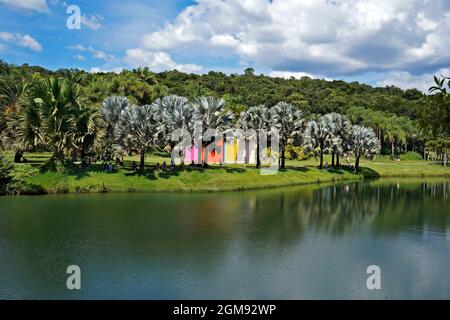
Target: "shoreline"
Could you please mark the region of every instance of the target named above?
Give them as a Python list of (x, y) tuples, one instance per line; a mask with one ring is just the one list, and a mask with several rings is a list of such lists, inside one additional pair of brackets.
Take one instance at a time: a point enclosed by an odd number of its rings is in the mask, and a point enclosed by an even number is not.
[[(173, 177), (155, 179), (155, 184), (133, 186), (133, 181), (120, 181), (121, 177), (128, 176), (124, 170), (108, 175), (99, 173), (103, 177), (94, 177), (95, 181), (82, 183), (81, 179), (75, 178), (68, 174), (48, 173), (57, 177), (45, 183), (38, 183), (47, 173), (38, 173), (31, 178), (25, 180), (27, 188), (15, 194), (4, 194), (0, 195), (4, 197), (23, 195), (31, 196), (65, 194), (132, 193), (199, 193), (222, 192), (233, 192), (292, 187), (307, 185), (348, 182), (394, 178), (417, 178), (421, 179), (434, 178), (450, 179), (450, 169), (443, 173), (402, 173), (392, 174), (380, 172), (372, 172), (370, 168), (362, 167), (361, 173), (355, 174), (351, 173), (345, 168), (331, 170), (325, 169), (321, 170), (309, 167), (294, 167), (281, 171), (273, 176), (253, 176), (258, 169), (252, 168), (245, 168), (243, 173), (229, 173), (227, 167), (212, 171), (220, 171), (216, 176), (229, 175), (227, 178), (234, 175), (235, 179), (229, 179), (224, 183), (217, 182), (211, 185), (212, 178), (205, 173), (209, 171), (197, 172), (178, 171), (172, 172)], [(192, 183), (190, 187), (186, 187), (196, 174), (205, 175), (203, 181)], [(108, 183), (108, 177), (116, 175), (117, 181)], [(249, 175), (250, 182), (243, 180), (241, 176), (235, 175)], [(149, 179), (144, 176), (134, 177), (140, 181)], [(306, 170), (306, 174), (296, 176), (297, 172)], [(168, 185), (168, 180), (179, 185)], [(181, 173), (188, 177), (177, 177)], [(66, 180), (75, 179), (74, 184)], [(271, 177), (275, 177), (276, 179), (265, 181)], [(256, 178), (260, 180), (255, 182)]]

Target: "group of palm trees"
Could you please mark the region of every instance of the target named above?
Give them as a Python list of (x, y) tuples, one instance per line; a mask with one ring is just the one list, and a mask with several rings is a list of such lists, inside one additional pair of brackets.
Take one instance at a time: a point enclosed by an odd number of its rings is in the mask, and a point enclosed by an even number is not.
[[(124, 153), (129, 154), (134, 151), (140, 155), (140, 168), (144, 167), (145, 154), (154, 146), (169, 145), (172, 150), (175, 145), (171, 133), (177, 130), (188, 134), (190, 142), (198, 133), (213, 129), (221, 132), (225, 132), (234, 126), (244, 132), (253, 131), (254, 135), (246, 139), (256, 138), (256, 166), (261, 167), (260, 135), (271, 132), (276, 128), (280, 146), (280, 168), (285, 169), (286, 149), (287, 144), (299, 144), (320, 156), (320, 168), (323, 168), (323, 153), (330, 153), (332, 157), (332, 167), (339, 166), (339, 157), (345, 153), (352, 152), (355, 158), (355, 171), (359, 170), (359, 162), (361, 157), (372, 158), (380, 152), (380, 143), (373, 130), (362, 126), (352, 125), (346, 117), (336, 113), (310, 117), (301, 110), (285, 102), (281, 102), (270, 108), (263, 105), (251, 107), (244, 111), (235, 120), (232, 112), (227, 111), (225, 102), (222, 98), (206, 97), (201, 97), (192, 102), (184, 97), (172, 95), (158, 99), (150, 105), (138, 106), (131, 105), (127, 98), (114, 96), (105, 99), (102, 105), (102, 113), (107, 124), (106, 133), (106, 148), (114, 153)], [(209, 143), (203, 139), (203, 147)], [(200, 124), (201, 130), (195, 130)]]
[[(149, 105), (135, 106), (126, 97), (112, 96), (105, 99), (99, 109), (84, 98), (78, 86), (68, 79), (50, 78), (38, 83), (26, 94), (21, 95), (8, 119), (7, 128), (1, 132), (1, 144), (8, 149), (16, 151), (15, 161), (19, 163), (24, 151), (53, 150), (53, 159), (63, 160), (67, 155), (74, 160), (83, 159), (91, 155), (107, 154), (111, 156), (138, 153), (140, 157), (140, 169), (144, 168), (145, 155), (153, 148), (169, 146), (172, 151), (176, 144), (172, 138), (172, 133), (176, 131), (187, 132), (192, 139), (210, 129), (224, 132), (234, 127), (244, 131), (252, 130), (257, 140), (256, 166), (261, 167), (260, 146), (259, 139), (261, 134), (277, 129), (280, 147), (280, 167), (285, 168), (286, 146), (290, 144), (300, 145), (320, 156), (320, 168), (323, 168), (323, 153), (332, 154), (332, 166), (339, 166), (339, 159), (342, 154), (352, 152), (355, 158), (355, 170), (359, 169), (359, 160), (361, 156), (370, 158), (379, 153), (380, 143), (372, 129), (351, 124), (345, 116), (335, 113), (323, 115), (308, 115), (303, 111), (285, 102), (281, 102), (271, 107), (261, 105), (251, 107), (237, 115), (228, 109), (223, 99), (211, 97), (200, 97), (191, 101), (184, 97), (171, 95), (160, 98)], [(202, 139), (202, 147), (211, 143)]]

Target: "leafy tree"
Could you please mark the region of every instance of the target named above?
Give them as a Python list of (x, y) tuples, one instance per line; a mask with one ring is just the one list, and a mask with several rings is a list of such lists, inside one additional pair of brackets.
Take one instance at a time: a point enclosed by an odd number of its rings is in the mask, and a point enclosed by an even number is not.
[(329, 141), (331, 154), (332, 154), (332, 166), (335, 167), (335, 156), (336, 158), (336, 165), (339, 166), (339, 158), (345, 148), (348, 144), (346, 140), (347, 140), (349, 135), (351, 131), (351, 124), (349, 120), (344, 116), (335, 112), (324, 115), (327, 117), (327, 123), (329, 123), (330, 127), (331, 136)]
[(264, 132), (269, 129), (270, 121), (270, 112), (268, 108), (263, 105), (250, 107), (247, 111), (243, 111), (240, 116), (239, 121), (239, 125), (244, 131), (249, 130), (255, 130), (256, 134), (256, 142), (257, 146), (256, 157), (256, 167), (259, 168), (261, 164), (260, 155), (260, 134)]
[(304, 112), (287, 103), (283, 102), (280, 102), (274, 106), (270, 110), (270, 122), (272, 126), (278, 129), (279, 133), (281, 148), (281, 168), (284, 169), (285, 167), (285, 148), (290, 138), (291, 139), (296, 135), (300, 133), (304, 122), (305, 116)]
[(115, 142), (115, 129), (120, 117), (122, 111), (130, 105), (128, 98), (119, 96), (110, 96), (102, 102), (101, 110), (105, 126), (105, 137), (103, 145), (104, 145), (104, 153), (110, 157), (113, 153), (113, 146)]
[(379, 151), (380, 143), (375, 134), (373, 129), (360, 126), (356, 125), (352, 127), (352, 131), (350, 140), (350, 144), (352, 152), (355, 157), (355, 163), (354, 172), (357, 173), (359, 169), (360, 157), (363, 156), (371, 160)]
[(144, 170), (145, 164), (145, 156), (147, 151), (153, 146), (157, 145), (161, 138), (160, 121), (160, 111), (153, 105), (136, 106), (128, 105), (122, 111), (115, 129), (116, 140), (120, 146), (127, 150), (131, 146), (140, 156), (140, 171)]
[(323, 156), (328, 147), (333, 144), (332, 140), (336, 138), (333, 137), (332, 122), (332, 117), (328, 116), (320, 116), (317, 120), (313, 120), (308, 122), (304, 133), (304, 142), (308, 150), (312, 150), (315, 154), (319, 153), (320, 161), (319, 168), (322, 169), (323, 167)]
[[(162, 113), (162, 121), (166, 137), (173, 151), (176, 142), (171, 140), (171, 134), (177, 130), (189, 132), (192, 138), (194, 129), (194, 117), (195, 119), (194, 109), (187, 98), (171, 95), (155, 101), (154, 106)], [(181, 162), (184, 163), (184, 150), (182, 150)]]

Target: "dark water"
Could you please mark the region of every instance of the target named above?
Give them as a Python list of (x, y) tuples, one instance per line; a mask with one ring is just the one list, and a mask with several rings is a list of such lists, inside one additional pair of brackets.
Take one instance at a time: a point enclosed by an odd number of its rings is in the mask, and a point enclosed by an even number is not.
[[(399, 298), (450, 298), (450, 180), (380, 180), (379, 181), (318, 187), (314, 186), (236, 193), (182, 194), (111, 194), (0, 198), (0, 298), (95, 298), (222, 299)], [(82, 291), (69, 291), (66, 287), (66, 267), (75, 264), (82, 269)], [(366, 267), (373, 264), (381, 267), (381, 290), (369, 291), (366, 286)]]

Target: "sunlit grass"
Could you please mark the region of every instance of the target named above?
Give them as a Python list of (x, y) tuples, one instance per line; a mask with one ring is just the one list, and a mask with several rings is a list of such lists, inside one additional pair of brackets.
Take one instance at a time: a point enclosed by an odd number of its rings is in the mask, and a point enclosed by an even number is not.
[[(187, 166), (183, 169), (160, 171), (153, 170), (154, 164), (163, 162), (170, 163), (169, 157), (152, 154), (146, 155), (146, 171), (142, 173), (131, 170), (131, 165), (133, 161), (139, 162), (139, 156), (125, 157), (124, 167), (118, 167), (114, 173), (105, 173), (100, 161), (88, 169), (77, 169), (68, 173), (43, 170), (42, 165), (51, 157), (51, 153), (26, 153), (28, 163), (16, 164), (15, 169), (15, 176), (30, 185), (38, 187), (36, 192), (60, 193), (69, 192), (136, 192), (159, 191), (215, 191), (238, 190), (286, 186), (312, 183), (360, 179), (364, 177), (395, 177), (450, 176), (450, 168), (424, 161), (406, 161), (396, 162), (382, 158), (374, 161), (362, 160), (360, 175), (353, 174), (350, 164), (346, 167), (339, 169), (326, 168), (328, 169), (318, 170), (318, 159), (312, 158), (306, 161), (287, 160), (287, 169), (270, 176), (260, 174), (260, 170), (251, 165), (213, 165), (206, 169)], [(331, 157), (326, 155), (323, 163), (331, 164)], [(346, 165), (345, 159), (341, 159), (341, 163)], [(13, 154), (8, 154), (11, 159)]]

